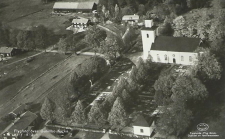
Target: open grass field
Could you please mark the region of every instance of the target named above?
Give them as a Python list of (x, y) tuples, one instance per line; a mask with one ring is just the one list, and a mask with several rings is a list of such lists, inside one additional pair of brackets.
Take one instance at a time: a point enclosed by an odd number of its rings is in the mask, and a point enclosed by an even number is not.
[[(84, 60), (90, 56), (72, 56), (66, 59), (65, 60), (65, 55), (56, 54), (52, 53), (48, 53), (44, 55), (40, 55), (40, 61), (38, 58), (34, 59), (33, 64), (31, 63), (27, 65), (25, 64), (21, 69), (14, 72), (15, 73), (8, 73), (7, 76), (12, 77), (8, 79), (9, 82), (7, 87), (7, 85), (2, 86), (1, 94), (0, 99), (1, 97), (0, 104), (0, 115), (3, 116), (11, 111), (21, 103), (35, 102), (39, 102), (53, 90), (57, 86), (59, 82), (63, 81), (71, 72), (74, 68)], [(13, 77), (9, 76), (12, 74)], [(52, 55), (51, 57), (48, 55)]]

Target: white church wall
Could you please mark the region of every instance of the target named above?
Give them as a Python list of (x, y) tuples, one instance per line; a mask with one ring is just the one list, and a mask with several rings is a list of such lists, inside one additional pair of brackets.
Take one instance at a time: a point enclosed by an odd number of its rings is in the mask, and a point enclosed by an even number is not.
[(134, 134), (136, 135), (149, 136), (150, 136), (153, 130), (149, 127), (133, 126)]
[[(179, 52), (163, 51), (151, 50), (150, 53), (151, 57), (153, 62), (164, 63), (173, 63), (187, 65), (193, 65), (197, 59), (197, 55), (198, 57), (197, 53), (183, 52)], [(190, 56), (192, 60), (190, 62)]]

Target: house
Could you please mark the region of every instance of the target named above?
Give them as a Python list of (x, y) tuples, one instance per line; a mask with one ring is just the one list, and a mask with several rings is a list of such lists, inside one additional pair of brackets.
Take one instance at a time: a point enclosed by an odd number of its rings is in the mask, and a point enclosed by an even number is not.
[(195, 52), (196, 49), (200, 46), (201, 42), (202, 41), (198, 38), (177, 37), (165, 36), (158, 36), (157, 26), (154, 26), (153, 21), (149, 20), (150, 21), (145, 21), (145, 27), (141, 30), (143, 47), (143, 59), (147, 59), (149, 56), (153, 62), (164, 63), (170, 63), (186, 65), (193, 65), (198, 59), (198, 57), (200, 53)]
[(139, 19), (139, 15), (125, 15), (122, 17), (122, 21), (126, 24), (133, 25), (138, 23)]
[(7, 47), (0, 47), (0, 53), (1, 57), (9, 57), (13, 56), (17, 53), (15, 48)]
[(155, 128), (155, 119), (154, 117), (150, 117), (152, 118), (148, 121), (142, 116), (144, 115), (139, 114), (136, 118), (133, 124), (133, 131), (134, 135), (141, 136), (145, 136), (150, 137), (152, 134)]
[(76, 18), (78, 19), (73, 19), (72, 22), (73, 27), (78, 28), (87, 28), (88, 24), (89, 26), (91, 21), (89, 20), (91, 19), (81, 18)]
[(24, 136), (30, 136), (31, 134), (31, 132), (29, 132), (31, 129), (35, 122), (35, 120), (38, 116), (35, 114), (29, 111), (26, 111), (26, 112), (20, 115), (20, 117), (19, 117), (12, 122), (9, 126), (7, 126), (5, 130), (4, 130), (2, 135), (3, 139), (16, 139), (20, 138)]
[(53, 7), (53, 11), (56, 12), (82, 12), (89, 13), (93, 11), (93, 10), (97, 10), (97, 4), (94, 2), (55, 2), (54, 6)]

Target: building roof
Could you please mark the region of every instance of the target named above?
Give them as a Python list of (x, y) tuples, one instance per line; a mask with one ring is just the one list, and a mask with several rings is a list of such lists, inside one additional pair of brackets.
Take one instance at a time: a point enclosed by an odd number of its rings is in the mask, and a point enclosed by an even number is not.
[(72, 23), (77, 23), (80, 24), (78, 23), (84, 24), (82, 23), (86, 24), (89, 20), (90, 19), (81, 18), (79, 19), (74, 19), (73, 18)]
[(13, 124), (12, 125), (8, 130), (8, 132), (13, 133), (14, 133), (14, 130), (25, 130), (37, 117), (37, 115), (29, 111), (25, 112), (25, 113), (21, 115), (20, 119)]
[(135, 120), (133, 124), (133, 126), (138, 126), (145, 127), (149, 127), (149, 125), (145, 118), (141, 115), (138, 115)]
[(159, 37), (156, 37), (155, 41), (152, 45), (151, 50), (169, 51), (180, 52), (194, 52), (199, 45), (200, 44), (200, 40), (199, 38), (195, 38), (179, 37), (162, 36), (157, 36)]
[(90, 11), (93, 7), (95, 3), (96, 2), (55, 2), (54, 7), (53, 5), (53, 9), (90, 9)]
[(0, 53), (11, 53), (14, 48), (6, 47), (0, 47)]
[(159, 27), (157, 26), (154, 26), (150, 27), (144, 27), (140, 30), (155, 30)]
[(139, 20), (139, 15), (124, 15), (122, 18), (122, 20)]

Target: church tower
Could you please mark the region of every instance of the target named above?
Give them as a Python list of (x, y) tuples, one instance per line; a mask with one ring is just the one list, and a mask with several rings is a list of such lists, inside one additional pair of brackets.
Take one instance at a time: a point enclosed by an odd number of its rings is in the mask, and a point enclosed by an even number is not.
[(153, 25), (153, 20), (145, 20), (145, 26), (141, 31), (142, 38), (143, 50), (143, 59), (147, 59), (152, 45), (153, 42), (154, 44), (155, 39), (157, 34), (156, 33), (157, 27)]

